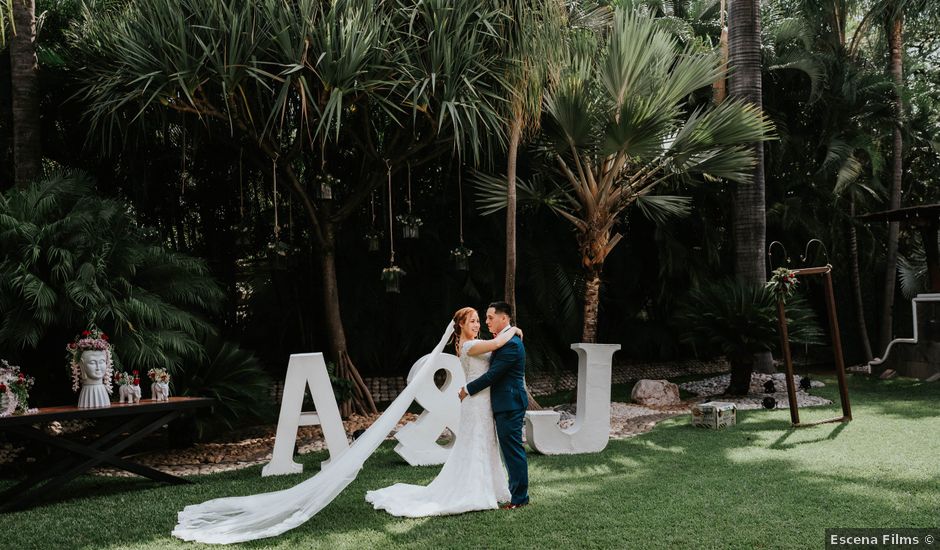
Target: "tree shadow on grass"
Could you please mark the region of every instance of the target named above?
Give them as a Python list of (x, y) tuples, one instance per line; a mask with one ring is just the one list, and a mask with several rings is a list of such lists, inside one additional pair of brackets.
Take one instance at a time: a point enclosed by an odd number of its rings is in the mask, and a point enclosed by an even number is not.
[[(847, 423), (838, 423), (836, 424), (825, 424), (817, 426), (808, 426), (799, 428), (791, 427), (772, 444), (769, 448), (776, 449), (784, 449), (791, 448), (797, 445), (813, 444), (827, 440), (835, 440), (846, 427)], [(798, 432), (807, 430), (816, 430), (815, 433), (822, 434), (817, 437), (812, 439), (806, 439), (792, 443), (787, 443), (787, 440)], [(830, 425), (832, 428), (826, 431)]]

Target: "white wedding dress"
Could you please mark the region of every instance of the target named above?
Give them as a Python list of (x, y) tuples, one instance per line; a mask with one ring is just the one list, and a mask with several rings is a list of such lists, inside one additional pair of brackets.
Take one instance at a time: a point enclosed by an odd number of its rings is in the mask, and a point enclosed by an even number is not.
[[(188, 506), (178, 514), (178, 523), (172, 534), (180, 539), (206, 543), (227, 544), (276, 536), (304, 523), (327, 505), (354, 480), (365, 462), (397, 424), (415, 398), (417, 388), (436, 371), (434, 365), (453, 332), (453, 323), (448, 323), (444, 335), (414, 378), (378, 419), (339, 457), (315, 475), (289, 489), (254, 495), (215, 499), (200, 504)], [(492, 431), (491, 412), (488, 421)]]
[[(472, 511), (498, 508), (498, 503), (511, 501), (507, 478), (501, 461), (490, 399), (490, 390), (486, 388), (473, 396), (466, 397), (461, 405), (458, 436), (446, 461), (437, 477), (427, 486), (400, 483), (378, 490), (367, 492), (366, 499), (377, 509), (382, 509), (395, 516), (410, 517), (419, 517), (457, 514)], [(489, 353), (478, 356), (469, 356), (468, 351), (479, 339), (462, 344), (460, 361), (468, 382), (483, 374), (489, 367)]]

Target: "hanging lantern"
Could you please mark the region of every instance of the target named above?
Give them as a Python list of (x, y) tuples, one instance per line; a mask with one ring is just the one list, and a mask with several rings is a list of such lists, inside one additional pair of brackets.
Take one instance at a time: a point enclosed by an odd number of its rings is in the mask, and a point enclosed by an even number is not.
[(415, 215), (408, 213), (410, 214), (401, 214), (396, 216), (396, 220), (401, 224), (403, 238), (410, 239), (417, 239), (419, 236), (419, 229), (423, 222), (421, 218)]
[(455, 268), (460, 271), (469, 271), (469, 258), (472, 254), (472, 250), (462, 244), (451, 251), (451, 256), (453, 257), (455, 264)]
[(372, 230), (364, 235), (364, 239), (366, 240), (369, 252), (377, 252), (380, 248), (381, 240), (384, 236), (384, 232), (377, 230)]
[(321, 200), (332, 200), (333, 196), (332, 191), (333, 186), (339, 183), (338, 179), (327, 173), (321, 173), (316, 178), (315, 185), (316, 183), (316, 196)]
[(400, 285), (401, 277), (407, 273), (400, 268), (394, 265), (392, 266), (382, 269), (381, 280), (385, 282), (386, 292), (391, 293), (400, 293)]

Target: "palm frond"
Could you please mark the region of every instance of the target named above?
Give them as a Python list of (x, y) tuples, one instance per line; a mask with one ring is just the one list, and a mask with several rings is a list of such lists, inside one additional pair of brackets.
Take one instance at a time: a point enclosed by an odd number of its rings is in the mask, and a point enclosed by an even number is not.
[(662, 195), (645, 195), (637, 198), (634, 203), (646, 218), (658, 224), (666, 224), (670, 219), (686, 217), (691, 213), (691, 198), (682, 196)]

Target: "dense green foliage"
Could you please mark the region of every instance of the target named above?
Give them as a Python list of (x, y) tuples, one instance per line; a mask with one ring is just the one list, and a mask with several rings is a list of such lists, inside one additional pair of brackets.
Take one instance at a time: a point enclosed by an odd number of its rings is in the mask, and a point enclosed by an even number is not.
[[(313, 200), (323, 219), (343, 218), (334, 228), (338, 293), (351, 356), (365, 375), (403, 374), (432, 345), (451, 312), (466, 304), (480, 307), (502, 295), (505, 231), (501, 216), (481, 216), (495, 194), (482, 192), (474, 205), (467, 161), (476, 143), (481, 163), (474, 168), (500, 190), (505, 106), (515, 97), (503, 88), (506, 71), (521, 59), (506, 59), (501, 34), (518, 6), (511, 2), (488, 2), (448, 19), (446, 2), (380, 2), (385, 19), (370, 15), (365, 1), (280, 3), (127, 1), (57, 2), (38, 0), (43, 152), (46, 169), (85, 169), (104, 197), (125, 197), (139, 222), (154, 229), (153, 240), (170, 250), (201, 258), (227, 298), (214, 316), (225, 335), (257, 353), (266, 369), (279, 377), (290, 352), (328, 349), (318, 238), (307, 209), (283, 172), (271, 176), (271, 158), (258, 150), (261, 142), (274, 147), (309, 194), (322, 167), (341, 180), (333, 206)], [(766, 143), (768, 242), (779, 240), (797, 262), (809, 237), (821, 238), (827, 247), (805, 261), (832, 264), (847, 361), (860, 361), (851, 272), (878, 273), (884, 268), (885, 223), (861, 224), (853, 216), (886, 208), (893, 120), (882, 3), (865, 0), (777, 0), (763, 3), (764, 109), (779, 139)], [(621, 343), (621, 357), (668, 359), (697, 352), (678, 340), (674, 315), (690, 289), (730, 274), (729, 183), (667, 178), (656, 193), (683, 197), (690, 209), (686, 217), (652, 221), (631, 208), (612, 228), (624, 237), (605, 259), (597, 340)], [(585, 283), (576, 235), (551, 210), (572, 204), (560, 176), (545, 167), (553, 115), (545, 104), (526, 106), (541, 123), (529, 122), (519, 155), (520, 199), (528, 193), (540, 199), (519, 205), (518, 310), (535, 370), (555, 370), (575, 360), (568, 346), (580, 337)], [(904, 206), (939, 200), (940, 54), (936, 4), (922, 2), (916, 17), (907, 16), (905, 29)], [(678, 41), (678, 52), (713, 56), (720, 34), (718, 2), (710, 0), (615, 3), (651, 16)], [(563, 25), (576, 50), (607, 59), (603, 44), (613, 17), (605, 2), (565, 2)], [(425, 221), (419, 241), (395, 239), (396, 261), (406, 272), (401, 295), (385, 295), (378, 275), (389, 262), (390, 217), (410, 210)], [(12, 183), (9, 65), (0, 61), (0, 188)], [(902, 290), (909, 295), (924, 289), (922, 245), (915, 231), (901, 231)], [(880, 281), (863, 275), (858, 292), (870, 333), (877, 332)], [(473, 253), (470, 272), (454, 271), (448, 254), (458, 243), (458, 182), (462, 182), (464, 240)], [(565, 62), (532, 79), (558, 92), (579, 68)], [(711, 103), (711, 87), (704, 85), (674, 103), (682, 118)], [(385, 232), (380, 253), (368, 253), (362, 235), (378, 228)], [(816, 311), (822, 311), (819, 290), (808, 284), (803, 291)], [(201, 330), (192, 319), (194, 331), (174, 344), (186, 348)], [(904, 326), (908, 309), (898, 305), (895, 325)], [(57, 349), (76, 329), (52, 337)], [(26, 343), (33, 320), (17, 329)], [(388, 197), (386, 158), (394, 164)], [(850, 248), (852, 231), (857, 235), (857, 263)], [(212, 116), (186, 111), (212, 105)], [(144, 354), (133, 340), (121, 347)], [(628, 99), (638, 106), (645, 96), (639, 92)], [(366, 48), (386, 38), (388, 47)], [(445, 31), (428, 39), (435, 24)], [(556, 52), (543, 44), (531, 51)], [(597, 125), (596, 118), (570, 121)]]
[[(682, 340), (704, 351), (718, 352), (727, 356), (732, 362), (749, 361), (753, 354), (774, 349), (779, 342), (777, 300), (773, 292), (766, 288), (740, 284), (732, 279), (708, 284), (693, 290), (676, 315), (677, 324), (683, 328)], [(805, 300), (789, 300), (786, 306), (788, 331), (790, 342), (804, 344), (820, 344), (821, 331), (814, 315)]]
[[(231, 344), (205, 344), (217, 331), (209, 317), (221, 310), (225, 295), (202, 260), (166, 248), (151, 230), (137, 223), (133, 209), (121, 201), (100, 196), (87, 176), (78, 173), (56, 175), (23, 189), (12, 189), (0, 196), (0, 347), (30, 369), (40, 382), (37, 388), (38, 405), (66, 401), (65, 343), (93, 323), (110, 335), (119, 369), (144, 373), (151, 368), (166, 368), (173, 376), (173, 392), (208, 394), (218, 399), (217, 419), (227, 425), (252, 408), (257, 394), (266, 395), (267, 382), (255, 358)], [(267, 412), (262, 404), (257, 406), (257, 413)]]

